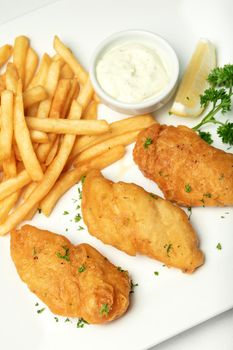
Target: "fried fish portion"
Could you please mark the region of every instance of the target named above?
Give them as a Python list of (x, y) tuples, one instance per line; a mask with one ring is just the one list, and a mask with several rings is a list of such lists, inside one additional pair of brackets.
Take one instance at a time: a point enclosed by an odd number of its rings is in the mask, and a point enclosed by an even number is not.
[(114, 320), (126, 312), (129, 304), (130, 280), (127, 272), (122, 273), (103, 256), (88, 244), (82, 244), (75, 246), (64, 236), (49, 232), (29, 225), (25, 225), (19, 230), (15, 230), (11, 232), (11, 255), (19, 275), (23, 281), (27, 284), (31, 291), (37, 295), (50, 309), (53, 313), (68, 317), (81, 317), (89, 323), (99, 324)]
[(134, 150), (134, 159), (138, 166), (145, 176), (156, 182), (159, 187), (163, 192), (166, 199), (188, 207), (193, 206), (229, 206), (233, 205), (233, 154), (227, 153), (211, 146), (203, 140), (192, 130), (184, 126), (177, 127), (155, 124), (139, 134)]
[(199, 266), (203, 264), (203, 254), (198, 247), (198, 239), (196, 234), (189, 221), (187, 216), (183, 210), (169, 202), (157, 196), (147, 192), (142, 188), (136, 185), (122, 182), (114, 183), (104, 178), (100, 171), (94, 170), (87, 175), (83, 186), (82, 201), (82, 212), (84, 221), (86, 224), (90, 233), (105, 243), (112, 245), (130, 255), (143, 254), (160, 261), (169, 266), (177, 267), (185, 272), (192, 272)]

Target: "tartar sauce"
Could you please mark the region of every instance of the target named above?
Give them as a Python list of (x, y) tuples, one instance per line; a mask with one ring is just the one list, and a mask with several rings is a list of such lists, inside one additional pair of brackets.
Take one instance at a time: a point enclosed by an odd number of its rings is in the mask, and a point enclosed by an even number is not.
[(119, 101), (129, 103), (138, 103), (157, 95), (165, 88), (169, 81), (169, 77), (168, 72), (164, 64), (161, 56), (155, 49), (141, 43), (133, 42), (131, 43), (125, 43), (112, 48), (104, 54), (97, 64), (96, 69), (96, 75), (99, 83), (104, 91)]

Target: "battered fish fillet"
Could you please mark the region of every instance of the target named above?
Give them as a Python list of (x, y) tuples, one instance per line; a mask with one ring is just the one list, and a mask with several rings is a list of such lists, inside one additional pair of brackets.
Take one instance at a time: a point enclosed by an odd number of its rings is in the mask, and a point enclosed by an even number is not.
[(28, 225), (24, 225), (20, 230), (15, 230), (11, 232), (11, 255), (21, 279), (27, 284), (31, 291), (37, 295), (43, 302), (47, 304), (51, 311), (56, 314), (68, 317), (81, 317), (89, 323), (99, 324), (114, 320), (126, 312), (129, 304), (130, 281), (127, 273), (122, 273), (104, 257), (97, 251), (88, 244), (81, 244), (77, 246), (72, 245), (68, 239), (63, 236)]
[(180, 208), (165, 200), (159, 197), (147, 192), (142, 188), (134, 184), (130, 184), (122, 182), (114, 183), (104, 178), (99, 171), (95, 170), (89, 173), (86, 178), (83, 186), (82, 201), (82, 212), (84, 221), (88, 227), (90, 233), (98, 238), (105, 243), (112, 245), (130, 255), (143, 254), (155, 259), (159, 260), (167, 265), (179, 268), (185, 272), (193, 272), (198, 266), (202, 265), (204, 260), (202, 252), (198, 248), (198, 240), (195, 232), (189, 222), (186, 214)]
[(134, 159), (145, 176), (156, 182), (163, 192), (166, 199), (188, 207), (193, 206), (229, 206), (233, 205), (233, 155), (212, 147), (203, 140), (192, 130), (184, 126), (177, 127), (155, 124), (139, 134), (134, 150)]

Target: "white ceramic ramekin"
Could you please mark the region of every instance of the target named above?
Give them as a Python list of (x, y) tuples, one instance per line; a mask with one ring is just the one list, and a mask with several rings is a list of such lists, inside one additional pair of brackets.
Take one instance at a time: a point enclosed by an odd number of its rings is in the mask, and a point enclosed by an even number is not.
[[(90, 63), (90, 78), (96, 93), (105, 104), (114, 110), (124, 113), (133, 115), (149, 113), (154, 111), (163, 106), (171, 98), (175, 91), (177, 84), (179, 72), (179, 62), (175, 51), (167, 41), (158, 35), (151, 32), (139, 30), (129, 30), (116, 33), (102, 41), (95, 50)], [(96, 77), (96, 67), (98, 62), (106, 51), (120, 44), (124, 44), (128, 42), (140, 42), (155, 48), (162, 56), (167, 69), (169, 73), (170, 79), (166, 87), (157, 95), (141, 102), (137, 103), (127, 103), (119, 101), (108, 94), (103, 90)]]

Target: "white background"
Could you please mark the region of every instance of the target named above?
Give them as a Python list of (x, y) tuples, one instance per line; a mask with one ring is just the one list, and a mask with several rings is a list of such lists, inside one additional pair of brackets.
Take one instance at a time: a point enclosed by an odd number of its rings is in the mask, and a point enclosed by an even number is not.
[[(153, 348), (153, 350), (210, 350), (233, 350), (233, 309), (183, 333)], [(4, 23), (12, 19), (41, 7), (57, 1), (49, 0), (8, 0), (6, 1), (0, 0), (0, 24)], [(215, 1), (213, 0), (212, 4), (214, 5)], [(113, 1), (115, 0), (108, 0)], [(156, 326), (155, 331), (156, 333)]]

